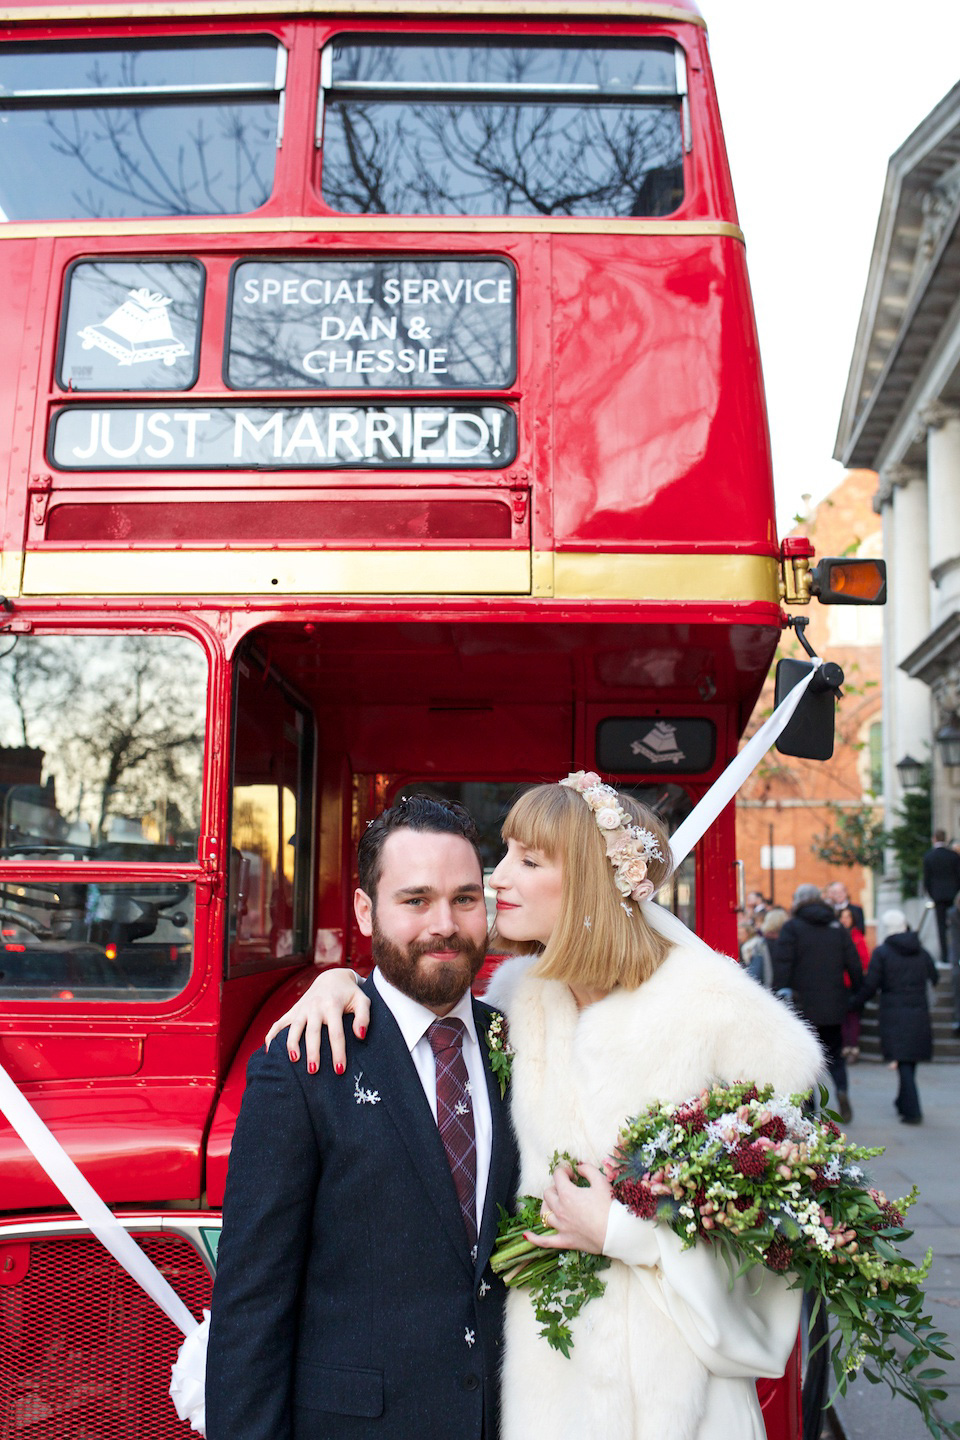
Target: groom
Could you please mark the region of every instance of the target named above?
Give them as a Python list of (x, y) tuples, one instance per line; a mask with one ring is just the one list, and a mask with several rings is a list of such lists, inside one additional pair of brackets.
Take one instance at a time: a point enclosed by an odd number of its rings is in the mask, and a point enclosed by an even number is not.
[(507, 1204), (516, 1186), (516, 1154), (498, 1084), (490, 1072), (486, 1040), (489, 1010), (470, 996), (469, 986), (484, 960), (487, 930), (476, 828), (462, 806), (415, 795), (385, 812), (368, 827), (360, 843), (355, 909), (360, 931), (371, 937), (376, 970), (364, 987), (371, 1001), (369, 1036), (361, 1047), (348, 1035), (346, 1081), (333, 1078), (329, 1054), (317, 1075), (308, 1075), (304, 1058), (292, 1066), (282, 1045), (254, 1054), (231, 1152), (207, 1363), (207, 1440), (496, 1440), (504, 1288), (487, 1266), (498, 1225), (497, 1204)]

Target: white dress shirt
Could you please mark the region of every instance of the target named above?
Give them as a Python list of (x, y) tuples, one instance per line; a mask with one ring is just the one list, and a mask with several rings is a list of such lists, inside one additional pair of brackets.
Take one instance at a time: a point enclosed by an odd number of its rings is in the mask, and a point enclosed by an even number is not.
[[(481, 1044), (477, 1034), (469, 989), (444, 1019), (461, 1019), (465, 1028), (462, 1051), (471, 1090), (476, 1146), (476, 1227), (479, 1234), (489, 1173), (492, 1142), (492, 1118)], [(430, 1025), (440, 1017), (393, 986), (376, 967), (373, 974), (376, 988), (397, 1022), (412, 1059), (435, 1121), (437, 1114), (436, 1072), (435, 1056), (426, 1033)]]

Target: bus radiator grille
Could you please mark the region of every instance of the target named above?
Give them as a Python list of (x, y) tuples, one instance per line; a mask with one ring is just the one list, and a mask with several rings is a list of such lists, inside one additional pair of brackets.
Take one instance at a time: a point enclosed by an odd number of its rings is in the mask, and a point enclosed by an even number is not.
[[(0, 1283), (0, 1440), (135, 1440), (181, 1440), (192, 1433), (189, 1424), (178, 1420), (169, 1395), (170, 1369), (182, 1338), (179, 1331), (94, 1238), (30, 1239), (28, 1270), (14, 1285)], [(188, 1240), (173, 1234), (145, 1234), (134, 1237), (198, 1320), (210, 1302), (213, 1281), (201, 1257)]]

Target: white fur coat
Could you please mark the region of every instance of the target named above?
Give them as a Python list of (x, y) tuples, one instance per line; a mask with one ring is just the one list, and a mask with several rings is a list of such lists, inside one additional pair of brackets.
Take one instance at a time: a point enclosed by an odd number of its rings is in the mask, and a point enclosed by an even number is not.
[[(767, 1271), (738, 1280), (731, 1290), (728, 1269), (703, 1246), (683, 1252), (669, 1228), (638, 1219), (614, 1204), (604, 1250), (613, 1260), (603, 1297), (590, 1301), (574, 1324), (573, 1356), (567, 1360), (540, 1338), (529, 1299), (522, 1290), (508, 1296), (503, 1387), (503, 1440), (580, 1440), (587, 1434), (608, 1440), (765, 1440), (753, 1377), (781, 1375), (797, 1335), (800, 1295)], [(597, 1165), (612, 1153), (622, 1122), (654, 1101), (678, 1102), (711, 1083), (750, 1079), (789, 1092), (810, 1088), (822, 1066), (818, 1042), (790, 1010), (725, 957), (675, 947), (653, 977), (635, 991), (618, 990), (580, 1012), (567, 986), (531, 977), (529, 959), (508, 960), (495, 975), (485, 998), (506, 1013), (515, 1054), (510, 1104), (520, 1152), (520, 1193), (542, 1194), (552, 1153), (560, 1150)]]

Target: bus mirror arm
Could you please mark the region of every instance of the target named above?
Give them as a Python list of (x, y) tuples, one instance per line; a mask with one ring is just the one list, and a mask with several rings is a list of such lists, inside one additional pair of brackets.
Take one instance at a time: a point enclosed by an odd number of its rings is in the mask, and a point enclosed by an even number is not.
[(806, 636), (806, 631), (809, 621), (809, 616), (788, 616), (786, 620), (787, 627), (795, 630), (798, 639), (805, 652), (813, 659), (819, 658)]
[[(844, 673), (841, 667), (834, 662), (825, 661), (819, 667), (810, 684), (810, 690), (814, 693), (834, 692), (837, 698), (842, 698), (841, 687), (844, 681)], [(794, 629), (801, 646), (811, 659), (820, 659), (805, 633), (809, 622), (809, 616), (788, 616), (787, 626)]]

